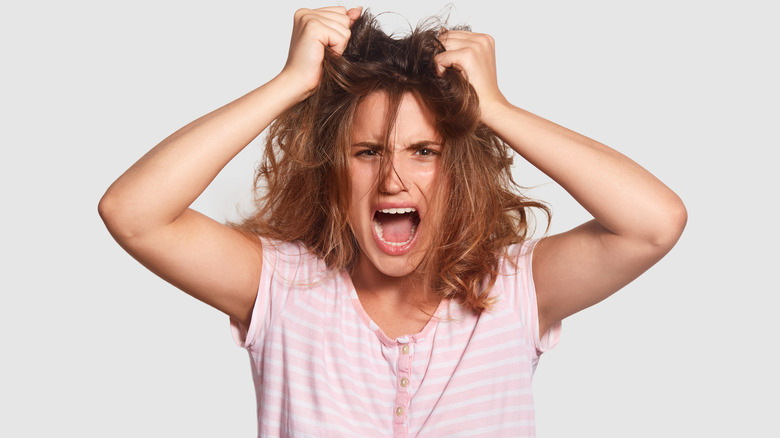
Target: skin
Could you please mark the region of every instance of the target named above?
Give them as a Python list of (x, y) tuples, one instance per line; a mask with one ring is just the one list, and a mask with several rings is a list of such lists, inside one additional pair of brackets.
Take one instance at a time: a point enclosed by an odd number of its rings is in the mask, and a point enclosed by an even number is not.
[[(434, 127), (433, 118), (410, 93), (404, 96), (398, 110), (396, 122), (389, 137), (391, 144), (386, 152), (382, 145), (385, 138), (388, 103), (385, 94), (375, 93), (362, 100), (356, 111), (351, 138), (350, 169), (351, 183), (350, 225), (360, 247), (360, 257), (352, 273), (352, 280), (364, 308), (390, 337), (421, 331), (439, 300), (427, 301), (421, 295), (416, 303), (410, 299), (413, 293), (424, 289), (414, 280), (414, 272), (428, 247), (425, 237), (431, 230), (428, 219), (429, 203), (440, 166), (441, 139)], [(380, 208), (414, 207), (421, 219), (411, 244), (400, 248), (400, 252), (390, 251), (378, 241), (374, 229), (374, 214)], [(384, 167), (381, 167), (380, 157), (386, 154)], [(381, 171), (385, 178), (377, 178)]]
[(309, 96), (318, 85), (325, 46), (338, 54), (343, 52), (350, 35), (349, 27), (360, 14), (362, 10), (331, 7), (315, 10), (302, 9), (296, 12), (288, 59), (282, 71), (270, 81), (238, 99), (184, 126), (151, 150), (115, 181), (100, 200), (98, 210), (110, 233), (125, 250), (150, 270), (187, 293), (245, 324), (249, 323), (258, 287), (262, 265), (261, 249), (258, 240), (217, 222), (189, 208), (222, 168), (285, 110)]
[[(362, 10), (332, 7), (314, 10), (302, 9), (296, 12), (288, 59), (281, 73), (266, 84), (231, 103), (187, 125), (156, 146), (111, 185), (99, 203), (99, 211), (109, 231), (130, 254), (155, 273), (186, 292), (248, 325), (256, 296), (262, 261), (259, 241), (193, 211), (189, 207), (227, 163), (286, 109), (310, 95), (317, 86), (325, 47), (342, 54), (350, 35), (349, 28)], [(600, 301), (619, 290), (663, 257), (677, 241), (687, 221), (686, 209), (676, 194), (643, 168), (615, 150), (530, 113), (509, 103), (500, 91), (496, 74), (494, 41), (489, 35), (450, 31), (440, 37), (447, 50), (436, 58), (440, 69), (455, 68), (463, 71), (479, 94), (482, 121), (491, 128), (521, 156), (559, 183), (593, 216), (593, 220), (564, 233), (542, 239), (535, 250), (533, 263), (541, 333), (562, 319)], [(368, 185), (382, 169), (362, 155), (353, 156), (350, 170), (356, 185), (349, 219), (363, 251), (353, 280), (366, 311), (389, 336), (417, 332), (428, 318), (419, 314), (417, 286), (409, 275), (415, 263), (414, 251), (396, 260), (377, 252), (365, 231), (372, 204), (381, 199), (403, 199), (420, 203), (424, 215), (431, 172), (429, 161), (418, 163), (408, 147), (419, 139), (399, 131), (394, 133), (390, 159), (398, 175), (388, 173), (383, 185)], [(407, 98), (403, 125), (420, 127), (419, 138), (427, 137), (425, 117)], [(353, 132), (353, 143), (376, 142), (369, 118)]]
[(538, 302), (540, 334), (565, 318), (606, 298), (633, 280), (663, 257), (677, 242), (687, 222), (687, 212), (679, 197), (650, 173), (624, 155), (598, 142), (562, 127), (510, 104), (498, 88), (495, 57), (495, 42), (490, 35), (453, 31), (444, 33), (442, 39), (447, 51), (437, 56), (440, 69), (451, 67), (464, 71), (480, 97), (481, 120), (526, 160), (544, 172), (570, 193), (594, 218), (570, 231), (541, 240), (533, 254), (533, 273)]

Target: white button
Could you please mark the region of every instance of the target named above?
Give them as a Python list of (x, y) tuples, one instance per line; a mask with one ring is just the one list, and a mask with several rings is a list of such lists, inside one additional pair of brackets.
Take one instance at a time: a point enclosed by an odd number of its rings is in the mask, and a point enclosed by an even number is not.
[(401, 416), (404, 415), (404, 408), (400, 406), (398, 406), (395, 411), (395, 412), (397, 416)]
[(408, 355), (410, 351), (410, 349), (409, 345), (403, 345), (401, 350), (403, 354)]
[(400, 386), (404, 388), (405, 388), (408, 386), (409, 382), (410, 381), (406, 378), (404, 377), (400, 379)]

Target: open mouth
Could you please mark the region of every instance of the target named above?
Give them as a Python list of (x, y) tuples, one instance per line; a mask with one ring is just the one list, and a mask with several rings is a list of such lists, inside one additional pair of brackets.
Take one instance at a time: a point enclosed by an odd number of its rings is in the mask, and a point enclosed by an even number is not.
[(411, 207), (402, 207), (400, 208), (387, 208), (376, 211), (373, 218), (373, 222), (376, 235), (381, 242), (392, 247), (402, 247), (411, 243), (415, 236), (420, 220), (419, 214), (415, 208)]

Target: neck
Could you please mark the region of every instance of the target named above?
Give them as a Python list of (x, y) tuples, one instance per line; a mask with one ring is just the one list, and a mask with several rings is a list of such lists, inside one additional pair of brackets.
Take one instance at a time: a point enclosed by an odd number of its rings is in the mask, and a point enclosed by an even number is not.
[(359, 258), (351, 275), (353, 284), (359, 296), (368, 296), (383, 301), (389, 305), (398, 306), (404, 305), (417, 307), (426, 306), (433, 301), (427, 293), (421, 278), (413, 273), (403, 277), (395, 277), (387, 275), (378, 270), (368, 258), (363, 256)]

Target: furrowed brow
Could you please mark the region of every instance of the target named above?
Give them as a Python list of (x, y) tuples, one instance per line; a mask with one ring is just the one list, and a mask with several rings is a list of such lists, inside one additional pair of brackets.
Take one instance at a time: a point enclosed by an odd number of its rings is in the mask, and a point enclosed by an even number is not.
[(441, 142), (432, 140), (426, 140), (414, 143), (409, 147), (416, 149), (420, 149), (425, 148), (431, 146), (441, 146)]
[(380, 143), (370, 142), (366, 141), (368, 142), (360, 142), (352, 144), (351, 147), (363, 147), (374, 150), (379, 150), (383, 149), (383, 147)]

